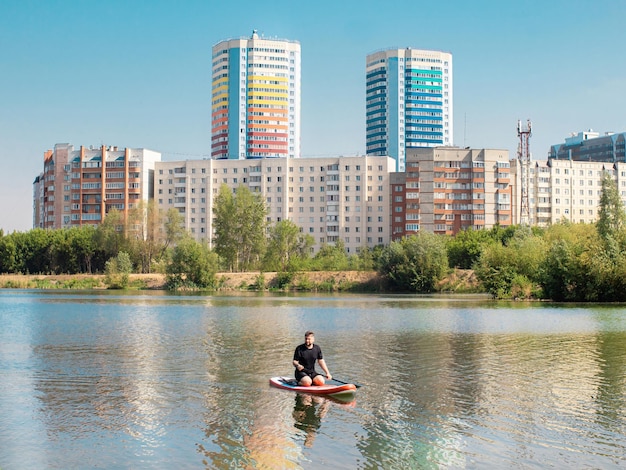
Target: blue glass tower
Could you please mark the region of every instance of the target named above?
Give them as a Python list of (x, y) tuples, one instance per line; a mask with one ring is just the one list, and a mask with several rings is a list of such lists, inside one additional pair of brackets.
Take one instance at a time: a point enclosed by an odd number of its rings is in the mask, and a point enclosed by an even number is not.
[(415, 147), (452, 146), (453, 128), (452, 57), (450, 53), (407, 48), (405, 49), (389, 49), (375, 52), (367, 56), (366, 67), (366, 147), (368, 155), (387, 155), (396, 159), (396, 171), (405, 171), (406, 148)]

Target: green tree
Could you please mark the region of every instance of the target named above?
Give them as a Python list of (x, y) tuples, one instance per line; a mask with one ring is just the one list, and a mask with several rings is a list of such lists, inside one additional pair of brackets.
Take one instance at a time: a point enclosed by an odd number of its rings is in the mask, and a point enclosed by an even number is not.
[(215, 276), (217, 272), (218, 262), (217, 256), (214, 252), (210, 251), (206, 243), (201, 243), (196, 241), (190, 237), (185, 237), (172, 249), (172, 258), (166, 269), (166, 281), (168, 288), (175, 289), (180, 287), (203, 288), (211, 287), (215, 285)]
[(473, 230), (472, 228), (458, 232), (454, 237), (447, 238), (447, 250), (450, 267), (457, 267), (463, 269), (471, 269), (474, 264), (479, 258), (484, 248), (488, 245), (495, 243), (494, 238), (490, 232), (486, 230)]
[(616, 254), (624, 249), (626, 238), (625, 234), (626, 222), (626, 213), (615, 181), (609, 172), (605, 172), (602, 179), (602, 187), (598, 213), (598, 219), (596, 224), (599, 235), (604, 239), (611, 254)]
[(164, 236), (162, 248), (161, 257), (165, 255), (165, 251), (171, 246), (174, 246), (178, 241), (183, 239), (186, 234), (184, 226), (184, 220), (182, 214), (175, 208), (170, 208), (166, 213), (164, 223), (163, 221)]
[(425, 293), (435, 291), (438, 281), (444, 277), (448, 269), (448, 262), (445, 237), (426, 232), (419, 233), (392, 243), (383, 249), (378, 261), (378, 272), (387, 277), (393, 286), (405, 291), (421, 292)]
[(311, 265), (313, 270), (322, 271), (340, 271), (349, 269), (349, 258), (346, 252), (344, 242), (340, 239), (334, 244), (325, 244), (320, 248), (313, 258)]
[(15, 273), (19, 272), (17, 257), (17, 249), (14, 237), (8, 235), (0, 237), (0, 273)]
[[(508, 298), (522, 291), (534, 296), (540, 295), (533, 286), (540, 286), (540, 278), (539, 272), (546, 255), (547, 249), (546, 244), (542, 237), (533, 235), (529, 229), (521, 229), (515, 231), (511, 236), (505, 238), (507, 244), (496, 243), (486, 246), (474, 266), (477, 278), (481, 281), (484, 287), (496, 298)], [(527, 286), (532, 286), (529, 292)]]
[(182, 215), (173, 207), (165, 214), (158, 207), (154, 200), (150, 200), (148, 203), (140, 202), (129, 213), (126, 232), (128, 238), (127, 244), (131, 251), (133, 260), (139, 267), (140, 272), (147, 273), (152, 272), (153, 265), (158, 262), (165, 256), (167, 247), (175, 243), (183, 237), (185, 232), (182, 220)]
[(227, 269), (241, 271), (250, 269), (257, 265), (264, 253), (266, 246), (266, 220), (267, 210), (260, 193), (253, 194), (246, 186), (239, 186), (234, 193), (226, 185), (222, 185), (214, 205), (214, 237), (213, 241), (216, 252), (223, 261)]
[(50, 230), (50, 251), (52, 272), (57, 273), (66, 273), (70, 274), (92, 272), (92, 261), (96, 255), (97, 247), (94, 240), (96, 229), (93, 225), (85, 225), (87, 226), (73, 227), (66, 229)]
[(234, 270), (237, 264), (238, 247), (237, 246), (239, 239), (237, 233), (237, 229), (235, 197), (233, 193), (226, 185), (222, 185), (214, 203), (213, 209), (214, 219), (214, 235), (213, 242), (215, 251), (219, 256), (226, 267), (230, 271)]
[(313, 245), (314, 241), (310, 235), (301, 233), (299, 227), (289, 220), (281, 220), (269, 229), (269, 235), (268, 246), (264, 260), (264, 266), (267, 271), (287, 271), (296, 258), (302, 259), (308, 257), (308, 249)]
[(37, 228), (26, 232), (14, 232), (12, 235), (15, 241), (16, 249), (16, 261), (18, 271), (25, 274), (48, 274), (52, 273), (51, 258), (51, 249), (52, 245), (51, 240), (53, 231)]
[(124, 289), (128, 287), (130, 277), (133, 267), (131, 259), (128, 253), (124, 252), (119, 252), (117, 256), (107, 261), (105, 267), (105, 284), (112, 289)]
[(124, 215), (115, 208), (108, 212), (103, 220), (97, 227), (95, 238), (97, 244), (102, 250), (106, 259), (117, 256), (118, 252), (126, 250), (125, 226)]

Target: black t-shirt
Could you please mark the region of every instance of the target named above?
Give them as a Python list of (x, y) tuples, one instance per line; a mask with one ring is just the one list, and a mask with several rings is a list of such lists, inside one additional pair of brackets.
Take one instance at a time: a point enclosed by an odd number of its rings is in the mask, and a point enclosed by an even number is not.
[(313, 344), (313, 348), (308, 349), (304, 343), (296, 347), (293, 359), (298, 361), (304, 368), (310, 371), (314, 371), (315, 364), (316, 360), (322, 359), (323, 357), (321, 349), (317, 344)]

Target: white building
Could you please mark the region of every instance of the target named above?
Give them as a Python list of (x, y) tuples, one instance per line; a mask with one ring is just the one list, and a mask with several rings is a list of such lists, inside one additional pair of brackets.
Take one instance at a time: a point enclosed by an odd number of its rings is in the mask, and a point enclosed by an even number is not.
[(551, 159), (541, 161), (533, 161), (530, 170), (529, 204), (531, 211), (531, 225), (546, 226), (556, 223), (564, 219), (577, 223), (593, 223), (597, 220), (602, 188), (602, 179), (605, 172), (609, 172), (616, 181), (622, 200), (626, 205), (626, 163), (620, 161), (616, 163)]
[(223, 183), (233, 190), (243, 184), (253, 192), (260, 193), (265, 200), (268, 211), (268, 223), (273, 224), (282, 220), (291, 220), (305, 233), (310, 234), (315, 240), (314, 252), (326, 244), (333, 244), (341, 239), (350, 253), (358, 252), (361, 248), (387, 244), (390, 240), (390, 224), (389, 173), (395, 169), (395, 162), (389, 157), (354, 156), (350, 157), (284, 159), (226, 160), (193, 160), (157, 163), (155, 171), (155, 199), (158, 207), (165, 211), (174, 206), (184, 217), (185, 227), (196, 240), (205, 240), (211, 245), (213, 230), (213, 205)]

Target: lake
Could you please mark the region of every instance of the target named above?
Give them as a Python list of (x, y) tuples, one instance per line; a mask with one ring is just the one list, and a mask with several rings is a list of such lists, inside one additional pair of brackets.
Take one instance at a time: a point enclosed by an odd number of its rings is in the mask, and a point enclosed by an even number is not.
[[(162, 292), (95, 292), (0, 290), (0, 469), (65, 468), (355, 469), (466, 468), (626, 468), (626, 306), (495, 302), (480, 296), (427, 296), (278, 294), (174, 295)], [(270, 376), (293, 374), (292, 354), (306, 330), (313, 330), (333, 376), (360, 385), (353, 401), (341, 401), (298, 394), (268, 386)]]

